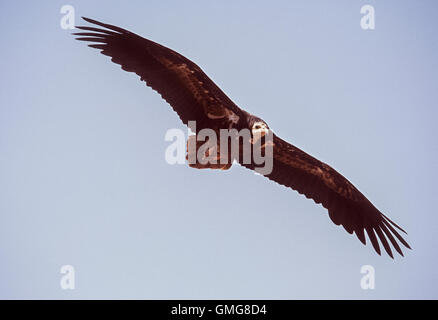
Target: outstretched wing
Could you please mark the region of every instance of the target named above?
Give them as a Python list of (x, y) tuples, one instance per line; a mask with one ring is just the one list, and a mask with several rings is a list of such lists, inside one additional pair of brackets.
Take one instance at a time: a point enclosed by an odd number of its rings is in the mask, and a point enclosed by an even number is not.
[(86, 26), (78, 26), (77, 28), (87, 31), (76, 33), (77, 40), (93, 42), (90, 47), (100, 49), (102, 54), (110, 56), (112, 61), (121, 65), (122, 69), (131, 72), (135, 72), (149, 86), (158, 92), (172, 107), (176, 111), (183, 123), (187, 125), (189, 121), (196, 121), (197, 129), (211, 127), (211, 120), (216, 120), (228, 117), (235, 119), (241, 111), (205, 73), (194, 63), (178, 53), (161, 45), (118, 27), (103, 23), (87, 18), (82, 18), (86, 21), (104, 28), (98, 28)]
[(344, 177), (331, 167), (274, 135), (273, 164), (273, 172), (266, 177), (278, 183), (295, 190), (327, 208), (331, 219), (336, 225), (342, 225), (351, 235), (353, 231), (362, 243), (366, 245), (365, 232), (366, 232), (376, 252), (380, 255), (379, 239), (389, 256), (393, 256), (388, 240), (399, 254), (403, 256), (402, 250), (396, 240), (397, 238), (405, 247), (410, 248), (409, 244), (403, 239), (396, 229), (406, 232), (384, 215), (358, 190)]

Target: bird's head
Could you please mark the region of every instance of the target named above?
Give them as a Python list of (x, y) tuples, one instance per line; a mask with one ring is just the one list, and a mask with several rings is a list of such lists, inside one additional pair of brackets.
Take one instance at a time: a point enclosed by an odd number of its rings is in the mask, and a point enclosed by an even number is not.
[(268, 133), (269, 129), (269, 127), (266, 122), (261, 119), (257, 117), (252, 116), (249, 120), (249, 128), (251, 131), (251, 133), (253, 136), (258, 135), (263, 136)]

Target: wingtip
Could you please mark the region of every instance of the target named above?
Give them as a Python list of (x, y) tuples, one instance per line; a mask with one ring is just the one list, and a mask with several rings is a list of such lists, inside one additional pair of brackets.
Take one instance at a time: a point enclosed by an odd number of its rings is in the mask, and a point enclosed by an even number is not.
[(102, 23), (96, 20), (83, 16), (81, 18), (85, 21), (89, 23), (101, 25), (99, 24), (103, 24)]
[(385, 215), (382, 213), (381, 213), (385, 220), (386, 219), (388, 221), (398, 229), (407, 235), (408, 233), (402, 228), (390, 219)]
[(101, 44), (90, 44), (87, 46), (95, 49), (103, 50), (105, 49), (105, 45)]
[[(129, 31), (119, 27), (109, 24), (104, 23), (84, 16), (80, 17), (85, 21), (91, 24), (93, 24), (101, 27), (106, 29), (99, 30), (101, 31), (98, 32), (114, 32), (125, 33), (129, 33)], [(108, 29), (110, 30), (105, 30)]]
[(355, 233), (357, 237), (363, 245), (366, 245), (366, 238), (364, 233), (362, 229), (357, 229), (356, 228)]

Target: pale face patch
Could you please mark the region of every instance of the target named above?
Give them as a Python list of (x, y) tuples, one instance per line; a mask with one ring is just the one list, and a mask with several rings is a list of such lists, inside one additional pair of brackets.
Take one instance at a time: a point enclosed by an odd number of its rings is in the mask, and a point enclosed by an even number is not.
[(269, 129), (266, 123), (259, 121), (258, 121), (254, 123), (251, 129), (252, 132), (254, 136), (262, 136), (268, 133)]

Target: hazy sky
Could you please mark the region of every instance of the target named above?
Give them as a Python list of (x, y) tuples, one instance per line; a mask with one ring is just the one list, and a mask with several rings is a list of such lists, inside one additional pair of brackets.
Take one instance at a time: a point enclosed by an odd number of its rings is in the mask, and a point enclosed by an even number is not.
[[(438, 218), (435, 201), (437, 195), (438, 7), (437, 1), (303, 1), (44, 1), (17, 1), (0, 3), (1, 51), (0, 104), (0, 298), (127, 298), (236, 299), (345, 298), (349, 299), (438, 298)], [(195, 170), (182, 165), (168, 165), (163, 157), (168, 146), (163, 136), (169, 128), (184, 128), (171, 108), (135, 75), (123, 71), (106, 57), (76, 40), (60, 26), (60, 8), (67, 3), (74, 7), (78, 24), (82, 15), (121, 26), (169, 47), (195, 61), (242, 108), (265, 119), (278, 135), (334, 167), (356, 185), (379, 209), (409, 232), (407, 239), (415, 250), (406, 250), (406, 258), (381, 256), (332, 223), (323, 207), (294, 192), (238, 166), (226, 172)], [(360, 7), (373, 4), (376, 16), (375, 31), (360, 29)], [(375, 290), (361, 290), (362, 265), (372, 265), (377, 273)], [(61, 266), (72, 265), (75, 269), (75, 290), (61, 290)]]

